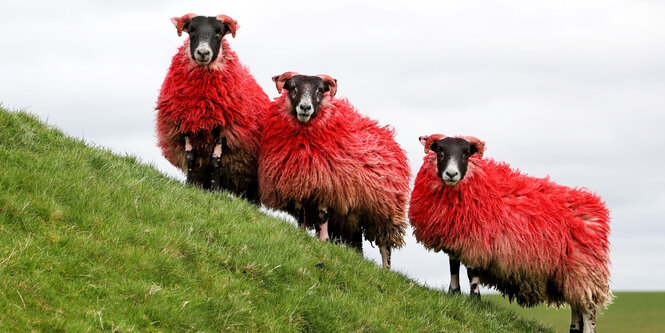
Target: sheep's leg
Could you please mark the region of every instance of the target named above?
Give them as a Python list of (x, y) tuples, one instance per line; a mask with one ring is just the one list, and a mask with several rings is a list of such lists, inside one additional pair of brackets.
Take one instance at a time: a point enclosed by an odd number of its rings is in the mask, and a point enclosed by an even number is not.
[(356, 250), (361, 256), (363, 252), (362, 248), (363, 234), (360, 217), (355, 213), (350, 213), (345, 216), (346, 220), (343, 224), (346, 226), (342, 232), (342, 237), (344, 244)]
[(584, 327), (583, 318), (581, 312), (573, 308), (571, 310), (571, 316), (570, 333), (582, 333), (583, 331), (583, 325)]
[(330, 237), (328, 231), (329, 213), (326, 207), (319, 207), (318, 209), (318, 213), (320, 220), (319, 230), (319, 234), (318, 237), (320, 241), (328, 241)]
[(306, 219), (305, 210), (301, 203), (299, 202), (295, 202), (294, 207), (295, 205), (296, 215), (296, 219), (298, 227), (304, 229), (306, 228), (305, 223)]
[(187, 172), (186, 177), (186, 183), (190, 184), (194, 182), (193, 176), (194, 162), (194, 152), (192, 144), (191, 144), (189, 136), (185, 136), (185, 152)]
[(461, 292), (460, 284), (459, 279), (460, 261), (453, 258), (454, 257), (449, 257), (449, 262), (451, 278), (448, 292), (452, 294), (460, 294)]
[(387, 245), (380, 245), (380, 252), (382, 259), (382, 267), (388, 270), (392, 269), (391, 268), (391, 247)]
[(582, 311), (581, 313), (582, 323), (583, 321), (582, 327), (582, 331), (580, 332), (587, 333), (595, 333), (596, 331), (596, 315), (595, 310), (591, 311)]
[(479, 273), (478, 269), (467, 267), (467, 273), (470, 283), (470, 296), (480, 301), (481, 297), (479, 289), (480, 285)]
[(572, 308), (571, 311), (571, 316), (570, 333), (595, 333), (596, 329), (596, 316), (595, 310), (591, 311), (584, 310), (580, 310)]
[(362, 243), (362, 230), (358, 229), (358, 230), (354, 232), (351, 241), (350, 246), (358, 251), (361, 255), (363, 254)]
[(211, 158), (212, 174), (210, 188), (211, 191), (215, 191), (220, 189), (221, 160), (222, 152), (222, 142), (223, 138), (220, 137), (220, 131), (218, 127), (213, 130), (213, 135), (215, 144)]

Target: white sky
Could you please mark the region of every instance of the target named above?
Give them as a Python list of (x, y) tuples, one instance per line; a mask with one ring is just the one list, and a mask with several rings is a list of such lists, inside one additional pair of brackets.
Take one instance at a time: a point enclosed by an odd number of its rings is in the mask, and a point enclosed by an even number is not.
[[(662, 277), (665, 269), (665, 178), (663, 171), (665, 139), (665, 3), (660, 1), (524, 1), (373, 1), (285, 2), (267, 1), (192, 1), (180, 3), (161, 1), (39, 1), (35, 2), (3, 1), (0, 5), (0, 101), (5, 107), (32, 111), (70, 134), (111, 148), (116, 152), (134, 154), (180, 180), (183, 176), (163, 159), (154, 141), (154, 109), (159, 89), (176, 48), (183, 44), (169, 18), (191, 12), (206, 15), (226, 14), (237, 20), (241, 27), (230, 44), (271, 98), (278, 95), (269, 77), (290, 70), (306, 74), (326, 73), (339, 80), (338, 96), (349, 98), (362, 112), (396, 128), (398, 142), (407, 150), (415, 176), (424, 155), (416, 137), (424, 134), (473, 135), (487, 141), (487, 154), (536, 177), (549, 175), (560, 184), (588, 187), (604, 197), (612, 213), (611, 259), (614, 290), (665, 290)], [(436, 288), (448, 283), (447, 256), (428, 252), (409, 235), (406, 247), (393, 253), (393, 268)], [(365, 243), (365, 255), (378, 261), (379, 251)]]

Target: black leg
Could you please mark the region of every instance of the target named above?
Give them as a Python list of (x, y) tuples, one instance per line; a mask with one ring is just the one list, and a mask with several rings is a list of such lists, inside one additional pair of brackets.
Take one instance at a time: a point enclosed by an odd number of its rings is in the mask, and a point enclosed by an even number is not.
[(193, 173), (194, 167), (194, 151), (189, 138), (188, 136), (185, 136), (185, 152), (187, 172), (186, 177), (186, 183), (190, 184), (194, 183), (194, 171)]
[(459, 277), (460, 261), (455, 259), (451, 257), (449, 257), (449, 262), (451, 278), (451, 282), (450, 283), (448, 292), (452, 294), (460, 294), (461, 292), (459, 281)]
[(582, 333), (583, 331), (583, 318), (581, 312), (578, 311), (574, 309), (571, 309), (571, 316), (570, 333)]
[(211, 158), (212, 173), (210, 191), (216, 191), (220, 189), (221, 164), (222, 148), (222, 139), (220, 136), (220, 132), (219, 128), (213, 129), (213, 134), (215, 145)]
[(363, 254), (362, 243), (363, 240), (362, 235), (362, 231), (359, 227), (359, 229), (353, 233), (351, 241), (349, 245), (353, 248), (355, 248), (361, 255)]
[(479, 270), (473, 268), (467, 267), (467, 273), (470, 283), (470, 296), (475, 299), (480, 300), (481, 298), (479, 288), (480, 281), (479, 278)]
[(297, 224), (299, 228), (305, 228), (305, 223), (306, 219), (305, 215), (305, 211), (304, 207), (300, 204), (296, 204), (295, 207)]

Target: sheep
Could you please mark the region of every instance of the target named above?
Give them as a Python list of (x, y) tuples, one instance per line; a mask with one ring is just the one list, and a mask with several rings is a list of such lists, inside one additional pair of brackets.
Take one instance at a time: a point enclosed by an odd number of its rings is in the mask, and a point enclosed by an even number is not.
[(319, 240), (338, 240), (362, 252), (362, 237), (379, 245), (383, 268), (390, 269), (390, 249), (402, 247), (406, 226), (406, 206), (409, 191), (410, 169), (405, 153), (394, 139), (395, 134), (392, 128), (379, 126), (377, 122), (362, 115), (345, 99), (334, 98), (337, 90), (337, 81), (328, 75), (306, 76), (291, 71), (272, 78), (279, 92), (287, 91), (272, 102), (266, 121), (259, 156), (259, 185), (261, 202), (268, 207), (285, 211), (296, 217), (299, 227), (317, 230)]
[(478, 282), (495, 288), (522, 306), (533, 306), (543, 302), (557, 307), (568, 303), (571, 307), (571, 332), (595, 332), (595, 312), (600, 306), (607, 307), (613, 298), (609, 288), (609, 212), (601, 198), (584, 188), (572, 188), (559, 185), (546, 178), (530, 177), (510, 168), (509, 164), (482, 158), (486, 144), (475, 137), (452, 137), (436, 134), (419, 138), (427, 154), (417, 175), (410, 201), (409, 218), (417, 240), (433, 251), (443, 251), (450, 255), (451, 269), (450, 292), (459, 292), (459, 269), (460, 261), (470, 269), (471, 294), (479, 298)]
[(189, 37), (173, 56), (171, 65), (161, 88), (157, 106), (156, 124), (158, 145), (169, 162), (186, 173), (186, 182), (210, 190), (224, 189), (258, 204), (257, 160), (262, 129), (262, 120), (271, 101), (247, 69), (240, 62), (223, 37), (228, 34), (235, 37), (238, 26), (236, 21), (225, 15), (210, 17), (188, 14), (181, 17), (174, 17), (170, 20), (176, 27), (178, 35), (187, 32)]

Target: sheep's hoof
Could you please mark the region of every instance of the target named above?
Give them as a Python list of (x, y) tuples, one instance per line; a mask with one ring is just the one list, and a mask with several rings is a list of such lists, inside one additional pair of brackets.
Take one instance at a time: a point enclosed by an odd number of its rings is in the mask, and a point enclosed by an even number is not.
[(475, 292), (471, 292), (473, 293), (470, 293), (470, 298), (474, 299), (478, 301), (482, 300), (481, 299), (481, 297), (480, 293)]
[(448, 293), (451, 294), (461, 294), (461, 289), (459, 288), (449, 288)]

